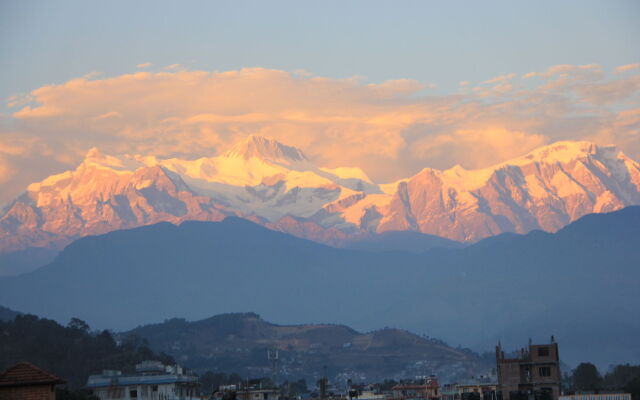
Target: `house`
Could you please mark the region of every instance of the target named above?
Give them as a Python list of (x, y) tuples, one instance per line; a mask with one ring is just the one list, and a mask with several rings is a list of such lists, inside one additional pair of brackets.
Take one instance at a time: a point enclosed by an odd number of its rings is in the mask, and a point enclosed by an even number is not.
[(423, 384), (399, 385), (392, 387), (392, 395), (388, 400), (427, 400), (440, 399), (439, 384), (435, 377), (431, 377), (426, 379)]
[(632, 397), (630, 393), (601, 393), (597, 394), (582, 394), (564, 395), (559, 397), (559, 400), (632, 400)]
[(55, 400), (56, 396), (55, 389), (56, 385), (66, 383), (56, 376), (33, 365), (27, 362), (21, 362), (1, 373), (0, 374), (0, 399), (5, 400)]
[(498, 382), (476, 380), (472, 380), (465, 382), (456, 384), (457, 399), (466, 400), (497, 400)]
[(178, 365), (167, 366), (157, 361), (145, 361), (136, 365), (134, 374), (124, 375), (120, 371), (106, 370), (100, 375), (90, 375), (86, 387), (92, 394), (102, 400), (191, 400), (198, 399), (197, 390), (199, 385), (197, 376), (189, 374)]
[[(220, 400), (226, 398), (234, 398), (238, 400), (278, 400), (280, 396), (280, 392), (278, 388), (269, 386), (263, 386), (262, 381), (260, 380), (254, 380), (240, 386), (236, 385), (226, 385), (220, 386), (217, 392), (213, 394), (213, 399)], [(230, 397), (225, 395), (229, 393), (233, 393)]]
[(497, 400), (498, 386), (495, 377), (489, 377), (481, 376), (476, 378), (472, 377), (471, 379), (460, 382), (444, 384), (441, 390), (441, 398), (444, 400)]
[(496, 348), (496, 359), (499, 388), (503, 400), (558, 400), (560, 393), (561, 376), (560, 369), (558, 345), (552, 335), (550, 344), (532, 344), (530, 340), (528, 347), (520, 349), (515, 357), (507, 358), (499, 342)]
[(280, 393), (277, 388), (245, 388), (237, 391), (236, 394), (238, 400), (278, 400)]

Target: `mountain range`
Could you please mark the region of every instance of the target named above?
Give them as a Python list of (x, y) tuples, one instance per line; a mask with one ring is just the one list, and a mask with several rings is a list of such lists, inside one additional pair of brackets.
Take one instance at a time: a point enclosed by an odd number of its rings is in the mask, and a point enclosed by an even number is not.
[(544, 342), (554, 333), (561, 345), (561, 357), (572, 366), (584, 360), (606, 366), (610, 363), (634, 362), (640, 359), (640, 344), (636, 339), (640, 328), (640, 292), (636, 289), (640, 278), (640, 206), (609, 213), (587, 215), (552, 234), (537, 230), (524, 235), (502, 234), (462, 248), (435, 248), (419, 254), (402, 251), (372, 252), (336, 248), (277, 232), (241, 218), (228, 217), (219, 222), (186, 221), (176, 225), (166, 222), (82, 238), (67, 246), (53, 262), (30, 273), (0, 279), (0, 305), (62, 321), (78, 316), (96, 327), (122, 330), (175, 317), (197, 320), (219, 313), (255, 311), (269, 320), (282, 324), (327, 322), (345, 324), (363, 332), (388, 327), (406, 329), (479, 350), (490, 350), (499, 339), (508, 348), (524, 345), (529, 337)]
[(458, 165), (445, 171), (427, 168), (411, 177), (386, 184), (373, 183), (360, 168), (324, 168), (314, 165), (301, 150), (264, 137), (251, 136), (222, 155), (189, 160), (175, 158), (159, 159), (153, 156), (109, 156), (92, 148), (77, 169), (52, 176), (28, 186), (25, 192), (5, 208), (0, 217), (0, 254), (11, 259), (12, 264), (0, 257), (0, 274), (8, 275), (30, 270), (42, 260), (50, 260), (57, 252), (77, 238), (166, 221), (176, 224), (187, 220), (218, 221), (230, 216), (245, 218), (269, 228), (334, 246), (359, 248), (362, 241), (384, 248), (378, 235), (385, 232), (413, 232), (420, 251), (442, 245), (458, 246), (456, 242), (470, 243), (505, 232), (525, 233), (537, 229), (553, 232), (586, 214), (611, 211), (640, 203), (640, 165), (611, 146), (599, 146), (586, 142), (559, 142), (538, 149), (522, 157), (485, 169), (467, 170)]

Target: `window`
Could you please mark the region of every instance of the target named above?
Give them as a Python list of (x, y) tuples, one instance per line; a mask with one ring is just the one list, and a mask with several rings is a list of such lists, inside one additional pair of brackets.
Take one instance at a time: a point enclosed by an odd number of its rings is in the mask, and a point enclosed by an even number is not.
[(153, 392), (157, 392), (158, 390), (158, 385), (152, 385), (152, 388), (151, 388)]
[(540, 367), (539, 370), (539, 375), (542, 377), (547, 377), (551, 376), (551, 371), (550, 367)]
[(538, 356), (543, 357), (549, 356), (549, 348), (547, 347), (539, 347), (538, 350)]
[(135, 398), (139, 397), (137, 395), (137, 390), (133, 389), (134, 390), (130, 390), (130, 398)]

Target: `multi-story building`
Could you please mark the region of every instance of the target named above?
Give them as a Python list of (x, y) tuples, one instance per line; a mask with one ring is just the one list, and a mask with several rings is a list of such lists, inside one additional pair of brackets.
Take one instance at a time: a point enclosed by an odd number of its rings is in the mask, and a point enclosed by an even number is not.
[(503, 400), (558, 400), (560, 393), (561, 377), (559, 359), (558, 345), (552, 335), (550, 344), (533, 344), (529, 342), (528, 348), (523, 348), (518, 351), (516, 357), (507, 358), (499, 342), (496, 348), (496, 359), (499, 389)]
[(104, 371), (99, 375), (90, 375), (86, 386), (92, 394), (102, 400), (189, 400), (198, 399), (197, 393), (198, 381), (197, 377), (189, 374), (179, 366), (166, 366), (157, 361), (145, 361), (135, 366), (136, 374), (124, 375), (119, 371)]

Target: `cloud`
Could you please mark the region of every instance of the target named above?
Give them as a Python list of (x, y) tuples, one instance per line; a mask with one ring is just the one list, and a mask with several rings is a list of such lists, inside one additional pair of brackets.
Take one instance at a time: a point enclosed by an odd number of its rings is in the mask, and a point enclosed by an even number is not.
[(633, 70), (640, 69), (640, 63), (636, 63), (634, 64), (629, 64), (620, 66), (616, 68), (615, 68), (614, 72), (617, 73), (622, 73)]
[[(75, 161), (64, 156), (58, 157), (54, 149), (43, 140), (26, 132), (0, 132), (0, 184), (2, 188), (0, 192), (0, 205), (10, 201), (23, 191), (29, 183), (39, 180), (53, 173), (62, 171), (68, 163)], [(65, 154), (64, 149), (59, 154)]]
[(483, 82), (481, 83), (486, 84), (499, 83), (507, 81), (514, 78), (517, 75), (513, 73), (509, 74), (498, 76)]
[[(512, 73), (488, 80), (476, 88), (458, 93), (438, 96), (423, 94), (428, 84), (406, 79), (369, 83), (363, 78), (332, 79), (308, 73), (255, 68), (219, 72), (186, 70), (179, 66), (157, 72), (142, 71), (111, 77), (74, 79), (64, 83), (40, 87), (25, 95), (13, 97), (7, 102), (13, 113), (5, 125), (13, 129), (0, 128), (0, 154), (5, 182), (19, 182), (23, 189), (32, 180), (75, 166), (88, 149), (95, 146), (105, 153), (152, 154), (161, 157), (198, 157), (216, 155), (250, 134), (269, 136), (301, 148), (321, 166), (359, 166), (376, 181), (389, 181), (413, 174), (425, 167), (447, 168), (459, 163), (466, 168), (480, 168), (518, 156), (538, 146), (558, 140), (590, 139), (602, 144), (617, 143), (633, 158), (640, 159), (639, 109), (640, 75), (630, 68), (625, 75), (607, 76), (598, 65), (560, 65), (519, 77)], [(34, 172), (27, 174), (19, 171), (26, 166)], [(24, 145), (12, 147), (19, 137)], [(15, 194), (18, 183), (6, 192)]]
[(151, 67), (153, 64), (149, 62), (145, 62), (145, 63), (138, 64), (136, 67), (140, 69), (145, 69)]

